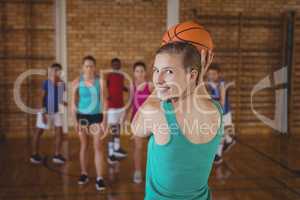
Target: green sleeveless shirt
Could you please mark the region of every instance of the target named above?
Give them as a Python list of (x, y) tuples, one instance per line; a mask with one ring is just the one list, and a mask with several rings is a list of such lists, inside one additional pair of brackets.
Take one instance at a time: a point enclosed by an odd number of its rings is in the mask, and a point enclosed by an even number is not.
[[(169, 101), (164, 101), (162, 104), (169, 129), (169, 140), (167, 144), (161, 145), (155, 143), (154, 135), (151, 136), (148, 145), (148, 153), (147, 164), (145, 200), (210, 200), (210, 191), (208, 185), (208, 180), (216, 152), (224, 131), (222, 119), (216, 136), (207, 143), (201, 144), (195, 144), (189, 141), (183, 134), (179, 127), (172, 103)], [(218, 102), (213, 101), (221, 114), (220, 115), (222, 118), (222, 109)]]

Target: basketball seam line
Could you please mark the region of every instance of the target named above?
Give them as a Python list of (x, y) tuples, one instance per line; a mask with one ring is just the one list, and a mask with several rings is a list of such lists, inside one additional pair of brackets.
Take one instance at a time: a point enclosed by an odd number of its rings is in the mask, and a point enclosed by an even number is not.
[(183, 30), (178, 32), (177, 35), (178, 35), (186, 31), (194, 29), (204, 30), (204, 31), (208, 32), (206, 29), (198, 27), (191, 27), (187, 29), (185, 29)]
[[(197, 42), (186, 40), (181, 38), (181, 36), (180, 38), (176, 32), (177, 27), (179, 26), (177, 25), (174, 30), (175, 36), (179, 39), (185, 42), (188, 42), (199, 45), (208, 49), (210, 49), (205, 45), (201, 44)], [(188, 29), (185, 30), (180, 32), (181, 33), (187, 30), (190, 30)], [(198, 29), (195, 27), (193, 27), (189, 29), (195, 28)], [(205, 30), (205, 31), (207, 30), (203, 29), (201, 30)]]

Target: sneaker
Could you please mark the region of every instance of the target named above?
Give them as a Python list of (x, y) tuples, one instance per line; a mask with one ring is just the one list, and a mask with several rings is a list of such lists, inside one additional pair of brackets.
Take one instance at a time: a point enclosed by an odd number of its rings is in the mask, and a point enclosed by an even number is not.
[(117, 149), (119, 150), (114, 150), (113, 155), (118, 158), (125, 158), (127, 156), (127, 152), (121, 148)]
[(105, 190), (106, 188), (105, 184), (103, 179), (99, 179), (97, 180), (96, 181), (96, 185), (95, 183), (96, 189), (96, 190), (101, 191)]
[(225, 140), (223, 147), (222, 152), (226, 153), (227, 152), (236, 144), (236, 141), (233, 137), (231, 141), (232, 142), (226, 142)]
[(64, 164), (66, 160), (65, 159), (62, 155), (58, 154), (60, 155), (56, 155), (52, 158), (52, 162), (58, 164)]
[(214, 163), (218, 165), (222, 163), (223, 161), (222, 157), (216, 154), (214, 159)]
[(117, 157), (114, 155), (110, 156), (108, 156), (107, 160), (109, 164), (114, 164), (118, 162), (119, 161)]
[(78, 183), (79, 185), (83, 185), (87, 183), (88, 183), (89, 179), (87, 175), (83, 174), (79, 177)]
[(134, 172), (133, 181), (134, 183), (138, 184), (142, 183), (143, 179), (142, 178), (142, 173), (140, 171), (136, 171)]
[(40, 155), (36, 154), (32, 155), (30, 158), (30, 162), (34, 164), (41, 164), (42, 162), (42, 157)]

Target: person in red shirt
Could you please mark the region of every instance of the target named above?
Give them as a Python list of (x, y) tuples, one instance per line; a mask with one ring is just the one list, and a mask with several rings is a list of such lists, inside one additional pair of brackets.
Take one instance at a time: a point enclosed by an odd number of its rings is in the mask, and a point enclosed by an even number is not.
[(111, 61), (111, 65), (112, 71), (107, 76), (108, 98), (108, 105), (107, 122), (110, 128), (110, 132), (112, 136), (108, 144), (108, 164), (112, 164), (116, 162), (120, 159), (126, 157), (127, 155), (126, 151), (123, 150), (120, 145), (120, 128), (124, 118), (125, 112), (123, 96), (123, 92), (128, 92), (128, 88), (124, 84), (124, 76), (121, 70), (121, 60), (118, 58), (113, 58)]

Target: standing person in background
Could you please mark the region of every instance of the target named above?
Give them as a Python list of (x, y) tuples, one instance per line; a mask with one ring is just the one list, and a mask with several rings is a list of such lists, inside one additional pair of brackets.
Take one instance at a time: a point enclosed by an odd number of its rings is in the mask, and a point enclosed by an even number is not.
[(104, 143), (103, 134), (105, 132), (106, 122), (106, 101), (104, 89), (106, 88), (104, 80), (96, 74), (96, 61), (94, 57), (90, 56), (85, 56), (82, 61), (82, 74), (72, 82), (72, 115), (74, 119), (76, 129), (77, 129), (80, 141), (80, 162), (81, 174), (78, 181), (78, 184), (82, 185), (87, 183), (89, 181), (87, 169), (88, 163), (88, 156), (89, 138), (93, 137), (94, 155), (94, 160), (97, 178), (96, 179), (96, 189), (100, 191), (104, 190), (106, 188), (103, 177), (104, 171), (104, 151), (103, 147)]
[(207, 75), (208, 82), (207, 83), (209, 93), (210, 92), (211, 96), (214, 100), (219, 101), (223, 109), (224, 131), (224, 135), (221, 143), (219, 146), (218, 151), (215, 157), (215, 164), (219, 164), (222, 163), (222, 154), (225, 152), (229, 151), (230, 148), (236, 143), (234, 138), (230, 135), (235, 133), (234, 132), (234, 128), (233, 130), (234, 125), (232, 122), (232, 116), (231, 112), (228, 98), (228, 94), (225, 87), (225, 82), (221, 75), (221, 71), (220, 67), (217, 63), (213, 63), (209, 69)]
[(36, 125), (37, 129), (33, 136), (32, 149), (32, 156), (30, 157), (30, 161), (35, 164), (38, 164), (42, 162), (42, 158), (39, 154), (39, 148), (40, 138), (44, 131), (50, 128), (48, 127), (53, 124), (55, 133), (55, 154), (52, 160), (54, 163), (61, 164), (65, 164), (65, 158), (61, 155), (61, 150), (63, 138), (62, 123), (63, 123), (62, 119), (62, 115), (59, 111), (59, 104), (66, 105), (66, 102), (63, 102), (63, 94), (65, 90), (65, 83), (61, 80), (60, 75), (62, 67), (59, 63), (53, 63), (48, 69), (48, 79), (43, 82), (43, 86), (42, 111), (37, 114), (37, 120)]
[(116, 163), (119, 159), (127, 157), (126, 151), (122, 149), (120, 144), (120, 140), (121, 122), (122, 124), (124, 119), (125, 113), (123, 95), (124, 91), (128, 93), (128, 88), (124, 84), (124, 76), (121, 70), (121, 60), (118, 58), (113, 58), (111, 61), (111, 67), (112, 71), (107, 76), (108, 100), (108, 125), (111, 133), (111, 137), (108, 143), (108, 164), (112, 164)]
[[(127, 110), (126, 115), (132, 108), (131, 118), (131, 122), (139, 108), (140, 108), (145, 101), (152, 92), (154, 88), (152, 82), (148, 82), (146, 79), (146, 64), (143, 62), (136, 62), (133, 66), (133, 77), (134, 75), (133, 87), (134, 91), (133, 92), (133, 96), (132, 101), (130, 106)], [(142, 149), (143, 139), (138, 137), (134, 137), (134, 169), (133, 182), (138, 184), (142, 182), (143, 181), (142, 170)]]

